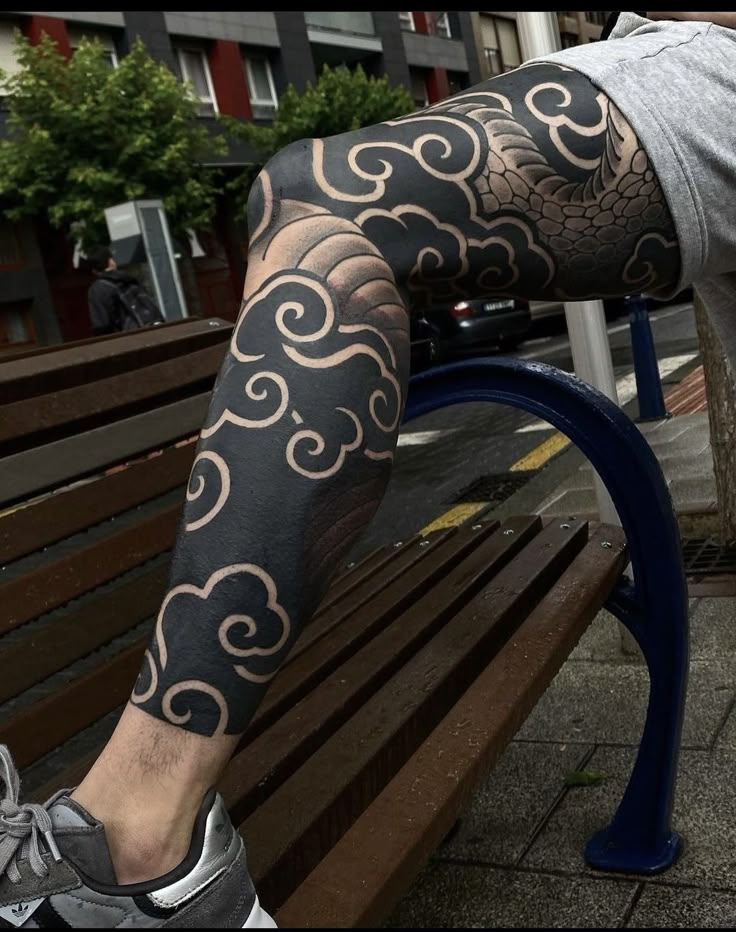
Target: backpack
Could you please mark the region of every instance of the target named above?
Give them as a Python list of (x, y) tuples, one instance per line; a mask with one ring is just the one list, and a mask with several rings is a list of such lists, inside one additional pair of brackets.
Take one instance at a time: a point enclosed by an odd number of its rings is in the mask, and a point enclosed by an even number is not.
[(121, 309), (121, 316), (120, 329), (124, 331), (139, 328), (165, 323), (165, 319), (155, 302), (142, 286), (136, 282), (113, 282), (105, 279), (101, 279), (114, 288), (119, 298)]

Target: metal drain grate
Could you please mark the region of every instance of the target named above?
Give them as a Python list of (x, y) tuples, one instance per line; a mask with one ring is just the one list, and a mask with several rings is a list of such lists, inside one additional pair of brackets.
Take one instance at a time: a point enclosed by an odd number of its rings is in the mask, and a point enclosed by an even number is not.
[(692, 539), (683, 541), (683, 555), (686, 575), (702, 575), (706, 576), (726, 574), (736, 574), (736, 545), (723, 546), (710, 539)]
[(475, 502), (487, 502), (493, 504), (499, 504), (507, 499), (526, 484), (535, 473), (534, 471), (521, 471), (482, 476), (460, 492), (458, 496), (454, 499), (454, 503)]

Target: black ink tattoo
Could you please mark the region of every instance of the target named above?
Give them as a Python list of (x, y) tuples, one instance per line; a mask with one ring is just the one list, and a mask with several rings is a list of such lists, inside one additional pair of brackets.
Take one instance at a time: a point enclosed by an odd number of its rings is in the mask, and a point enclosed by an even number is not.
[(264, 690), (325, 589), (334, 566), (376, 510), (389, 475), (408, 382), (408, 312), (412, 306), (490, 294), (563, 299), (620, 295), (666, 285), (678, 278), (679, 254), (672, 220), (648, 158), (621, 112), (581, 74), (553, 65), (533, 65), (502, 76), (428, 109), (381, 125), (324, 140), (305, 140), (282, 151), (265, 169), (251, 193), (249, 261), (244, 304), (213, 397), (191, 475), (183, 528), (172, 562), (171, 581), (132, 701), (144, 710), (175, 725), (206, 735), (243, 732)]

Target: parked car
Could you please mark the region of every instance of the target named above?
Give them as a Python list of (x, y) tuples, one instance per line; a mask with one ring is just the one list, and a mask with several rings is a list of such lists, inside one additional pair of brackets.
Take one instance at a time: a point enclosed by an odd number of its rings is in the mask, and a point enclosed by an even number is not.
[(525, 338), (531, 328), (531, 316), (528, 302), (513, 298), (486, 297), (480, 299), (462, 300), (445, 308), (422, 311), (419, 317), (438, 337), (437, 354), (442, 357), (467, 350), (497, 347), (504, 351), (511, 351)]

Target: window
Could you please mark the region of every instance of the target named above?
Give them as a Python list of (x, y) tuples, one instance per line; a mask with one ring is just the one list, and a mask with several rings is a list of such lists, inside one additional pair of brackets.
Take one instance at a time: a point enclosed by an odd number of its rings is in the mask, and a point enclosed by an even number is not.
[(414, 20), (413, 12), (399, 12), (399, 16), (400, 26), (402, 30), (411, 31), (416, 31)]
[(263, 57), (250, 57), (245, 60), (250, 100), (255, 119), (272, 119), (278, 104), (278, 100), (269, 61)]
[(31, 313), (31, 301), (22, 301), (20, 302), (0, 303), (0, 352), (4, 349), (19, 349), (25, 344), (33, 344), (36, 340)]
[(481, 15), (481, 31), (485, 57), (491, 75), (497, 75), (517, 68), (521, 63), (521, 54), (515, 21), (486, 15)]
[(435, 25), (434, 32), (439, 36), (446, 38), (451, 38), (452, 36), (448, 12), (435, 13), (434, 27)]
[(200, 101), (200, 116), (212, 116), (218, 113), (215, 92), (205, 52), (201, 49), (179, 47), (176, 52), (182, 79), (192, 86), (195, 97)]
[(8, 222), (0, 221), (0, 270), (19, 269), (23, 267), (24, 262), (14, 224)]
[(426, 80), (426, 76), (423, 72), (411, 69), (410, 73), (411, 81), (411, 90), (414, 101), (418, 109), (429, 106), (429, 101)]
[(108, 33), (93, 31), (69, 30), (69, 36), (70, 46), (73, 52), (77, 50), (81, 44), (83, 39), (93, 42), (96, 41), (102, 46), (105, 59), (111, 69), (117, 68), (118, 62), (117, 50), (113, 38)]
[[(7, 76), (11, 76), (19, 71), (19, 67), (15, 53), (15, 27), (10, 23), (0, 22), (0, 68)], [(0, 83), (0, 96), (4, 96), (7, 92), (5, 91), (2, 83)]]

